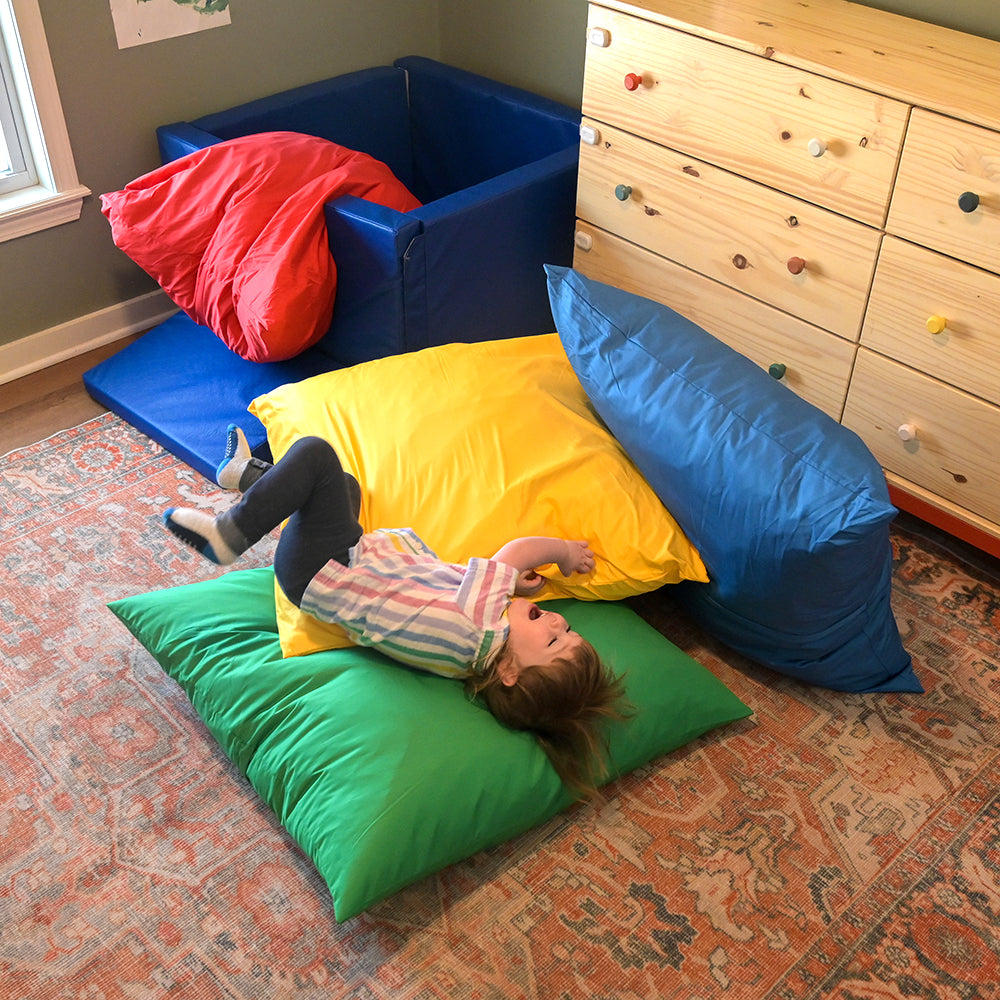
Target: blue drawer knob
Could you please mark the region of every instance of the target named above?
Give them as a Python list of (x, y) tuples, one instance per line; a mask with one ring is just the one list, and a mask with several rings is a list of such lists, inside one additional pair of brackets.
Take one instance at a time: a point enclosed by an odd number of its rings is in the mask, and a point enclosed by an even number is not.
[(628, 200), (631, 196), (632, 192), (632, 187), (624, 184), (618, 184), (615, 189), (615, 195), (618, 200), (623, 202)]
[(785, 376), (787, 369), (786, 365), (779, 362), (775, 362), (770, 365), (768, 369), (768, 374), (774, 379), (779, 381)]

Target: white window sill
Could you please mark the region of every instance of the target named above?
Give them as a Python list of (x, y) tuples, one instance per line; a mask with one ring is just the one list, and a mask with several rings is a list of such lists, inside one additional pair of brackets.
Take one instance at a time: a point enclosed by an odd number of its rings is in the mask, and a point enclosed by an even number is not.
[(83, 199), (91, 194), (89, 189), (80, 185), (55, 193), (40, 185), (0, 195), (0, 242), (12, 239), (79, 219), (82, 209)]

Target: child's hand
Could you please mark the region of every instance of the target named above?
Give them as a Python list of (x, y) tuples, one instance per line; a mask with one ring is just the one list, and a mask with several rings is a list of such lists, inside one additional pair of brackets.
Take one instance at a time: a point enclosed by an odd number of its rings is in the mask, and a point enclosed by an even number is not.
[(565, 558), (558, 560), (556, 564), (563, 576), (568, 577), (575, 573), (588, 573), (593, 571), (595, 567), (595, 557), (586, 540), (563, 540), (566, 547), (566, 554)]
[(537, 594), (544, 586), (547, 580), (533, 569), (522, 571), (519, 575), (516, 584), (514, 592), (516, 596), (527, 597)]

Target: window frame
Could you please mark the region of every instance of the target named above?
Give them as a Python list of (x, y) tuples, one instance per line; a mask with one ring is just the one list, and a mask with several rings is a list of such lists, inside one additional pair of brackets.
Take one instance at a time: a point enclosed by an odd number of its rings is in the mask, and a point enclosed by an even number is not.
[(78, 180), (37, 0), (0, 0), (0, 41), (6, 57), (0, 103), (9, 95), (13, 109), (11, 120), (27, 162), (33, 167), (33, 177), (21, 176), (24, 183), (16, 187), (12, 184), (0, 186), (0, 242), (75, 220), (80, 217), (83, 201), (91, 192)]

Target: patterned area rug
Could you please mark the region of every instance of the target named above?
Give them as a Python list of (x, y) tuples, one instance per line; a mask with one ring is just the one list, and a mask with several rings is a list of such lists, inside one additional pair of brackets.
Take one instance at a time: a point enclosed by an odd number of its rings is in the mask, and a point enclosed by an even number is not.
[[(688, 625), (661, 594), (637, 600), (636, 608), (734, 689), (757, 713), (611, 785), (604, 803), (571, 810), (526, 835), (411, 887), (344, 925), (335, 924), (329, 896), (317, 874), (220, 751), (179, 690), (104, 608), (114, 598), (205, 578), (218, 570), (170, 543), (159, 524), (160, 510), (176, 502), (223, 510), (228, 497), (122, 421), (108, 415), (0, 459), (0, 654), (0, 994), (6, 1000), (389, 998), (396, 1000), (576, 1000), (986, 1000), (1000, 997), (1000, 637), (999, 565), (902, 518), (895, 528), (895, 611), (926, 695), (845, 695), (802, 686), (741, 660)], [(246, 566), (269, 561), (265, 546)]]

